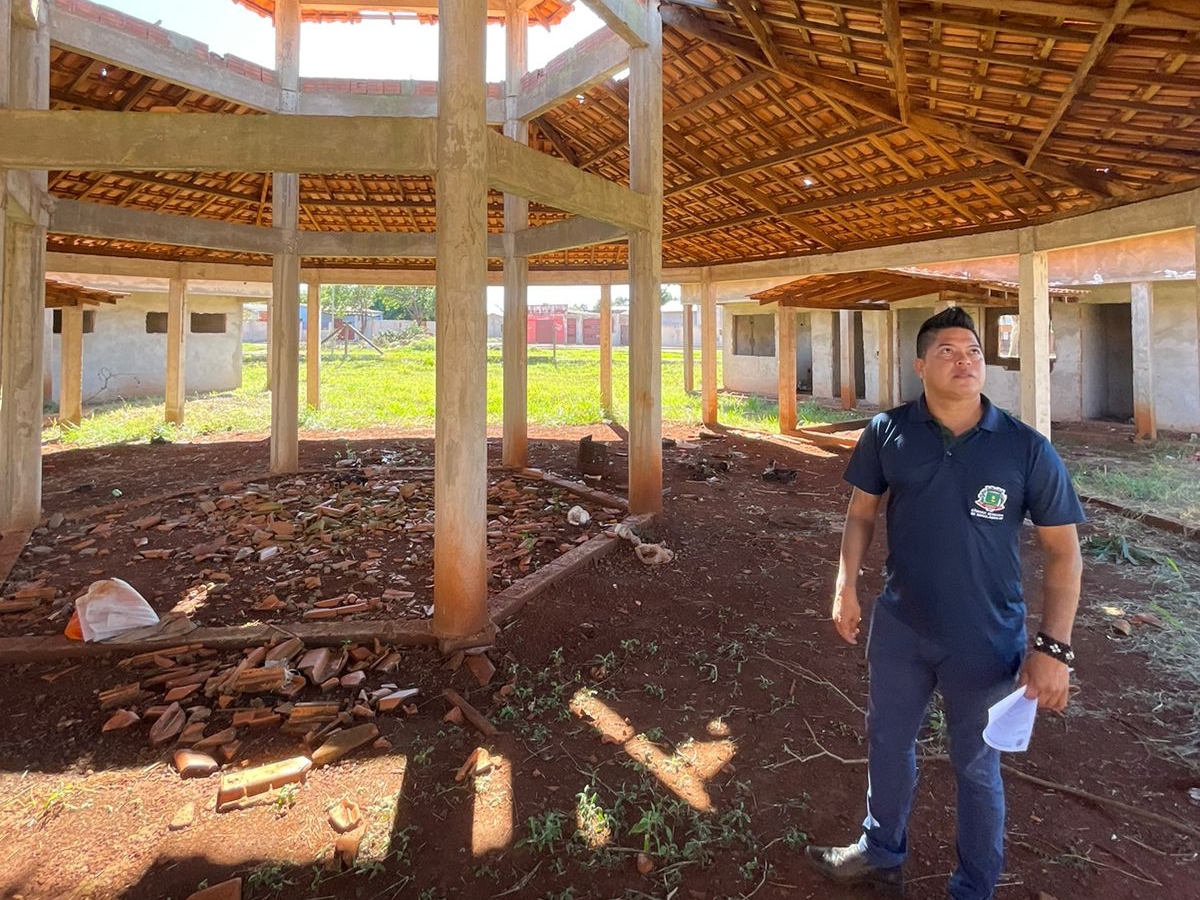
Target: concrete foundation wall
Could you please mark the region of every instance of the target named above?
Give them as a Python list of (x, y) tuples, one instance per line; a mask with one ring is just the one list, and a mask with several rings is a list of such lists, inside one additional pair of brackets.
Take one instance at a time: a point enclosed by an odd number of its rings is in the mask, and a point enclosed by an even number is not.
[(1200, 431), (1200, 354), (1198, 350), (1198, 316), (1195, 284), (1186, 282), (1156, 282), (1154, 286), (1153, 345), (1153, 362), (1155, 381), (1154, 397), (1158, 428), (1186, 431)]
[[(82, 396), (85, 404), (105, 403), (125, 398), (164, 396), (165, 391), (166, 363), (166, 334), (146, 332), (146, 313), (167, 311), (167, 294), (135, 293), (113, 305), (105, 304), (94, 308), (95, 330), (83, 335)], [(186, 385), (187, 394), (234, 389), (241, 385), (242, 373), (241, 333), (242, 305), (235, 297), (188, 296), (185, 319)], [(197, 334), (190, 331), (190, 316), (192, 312), (226, 314), (226, 331), (222, 334)], [(60, 335), (53, 335), (44, 366), (53, 381), (53, 396), (57, 402), (60, 388)], [(46, 332), (50, 332), (51, 312), (47, 311)]]
[[(733, 340), (725, 341), (721, 349), (722, 369), (722, 388), (727, 390), (776, 396), (778, 392), (778, 369), (776, 356), (746, 356), (733, 354)], [(764, 307), (756, 302), (724, 304), (720, 306), (723, 321), (731, 326), (733, 315), (774, 315), (774, 307)]]

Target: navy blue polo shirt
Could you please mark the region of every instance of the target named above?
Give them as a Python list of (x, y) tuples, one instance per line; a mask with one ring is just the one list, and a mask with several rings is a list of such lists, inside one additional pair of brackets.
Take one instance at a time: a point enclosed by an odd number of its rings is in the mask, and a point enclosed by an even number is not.
[(852, 485), (874, 496), (889, 492), (887, 504), (888, 556), (885, 588), (877, 601), (908, 627), (949, 649), (992, 649), (1002, 654), (1017, 652), (1024, 646), (1026, 613), (1021, 580), (1019, 532), (1027, 515), (1039, 527), (1081, 523), (1086, 518), (1061, 458), (1043, 435), (983, 399), (983, 414), (975, 429), (954, 439), (930, 414), (923, 395), (919, 400), (876, 415), (859, 440), (843, 478)]

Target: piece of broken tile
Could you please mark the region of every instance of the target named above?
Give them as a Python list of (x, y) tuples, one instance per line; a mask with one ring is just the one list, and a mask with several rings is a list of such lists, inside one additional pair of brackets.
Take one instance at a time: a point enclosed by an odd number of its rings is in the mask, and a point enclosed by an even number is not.
[(494, 665), (484, 653), (477, 655), (468, 655), (465, 661), (466, 665), (470, 670), (478, 683), (482, 686), (490, 682), (495, 673), (496, 669)]
[(155, 721), (149, 732), (149, 742), (151, 747), (159, 747), (174, 740), (184, 728), (186, 717), (182, 709), (178, 703), (171, 703)]
[(336, 860), (343, 866), (348, 868), (354, 865), (361, 841), (365, 833), (367, 823), (360, 823), (357, 827), (346, 833), (337, 836), (334, 847)]
[(185, 900), (242, 900), (242, 879), (238, 877), (203, 889), (188, 896)]
[(341, 835), (357, 827), (363, 819), (359, 805), (355, 802), (346, 798), (342, 798), (331, 806), (328, 812), (330, 826)]
[(312, 761), (314, 767), (319, 767), (330, 764), (359, 748), (374, 741), (379, 735), (378, 727), (372, 723), (367, 723), (344, 730), (335, 734), (313, 752)]
[(405, 701), (419, 694), (419, 688), (409, 688), (394, 691), (386, 694), (378, 698), (377, 703), (377, 707), (380, 712), (389, 712), (403, 705)]
[(236, 740), (237, 734), (237, 728), (229, 727), (206, 737), (204, 737), (194, 743), (192, 749), (195, 750), (205, 750), (212, 749)]
[(219, 765), (212, 757), (204, 753), (187, 749), (181, 749), (174, 752), (173, 763), (181, 778), (189, 778), (206, 777), (218, 771)]
[(108, 718), (102, 728), (102, 732), (125, 729), (140, 721), (140, 717), (133, 710), (119, 709)]
[(206, 725), (204, 721), (186, 724), (177, 739), (179, 743), (187, 745), (192, 745), (203, 738)]
[(218, 806), (244, 798), (253, 796), (287, 784), (303, 782), (312, 766), (312, 761), (302, 755), (277, 762), (229, 773), (222, 774), (217, 801)]

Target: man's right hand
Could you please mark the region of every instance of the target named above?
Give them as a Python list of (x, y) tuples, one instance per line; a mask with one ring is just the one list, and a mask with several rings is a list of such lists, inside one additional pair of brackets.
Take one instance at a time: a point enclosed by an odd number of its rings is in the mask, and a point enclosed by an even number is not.
[(851, 644), (857, 644), (861, 620), (861, 608), (857, 595), (856, 589), (848, 587), (840, 587), (835, 593), (831, 617), (840, 636), (847, 642)]

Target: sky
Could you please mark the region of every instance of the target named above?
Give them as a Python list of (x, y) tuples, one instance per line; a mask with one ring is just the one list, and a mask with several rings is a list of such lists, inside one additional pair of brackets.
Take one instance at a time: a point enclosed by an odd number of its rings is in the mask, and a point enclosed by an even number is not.
[[(329, 77), (437, 80), (437, 26), (410, 22), (366, 21), (358, 23), (304, 23), (301, 34), (301, 75), (305, 77)], [(271, 21), (230, 0), (94, 0), (100, 4), (207, 43), (211, 52), (234, 55), (273, 69), (274, 65), (274, 36)], [(528, 68), (533, 71), (602, 26), (600, 20), (580, 3), (562, 21), (551, 30), (538, 26), (530, 29), (528, 41)], [(500, 25), (487, 26), (487, 79), (495, 83), (504, 79), (504, 32)]]
[[(302, 77), (361, 78), (437, 80), (437, 26), (410, 22), (365, 21), (353, 24), (304, 23), (301, 34), (300, 70)], [(230, 0), (94, 0), (100, 4), (206, 43), (213, 53), (234, 55), (269, 68), (274, 68), (274, 33), (271, 21)], [(549, 30), (539, 26), (530, 28), (527, 53), (529, 69), (534, 71), (602, 26), (600, 20), (579, 2), (563, 21)], [(529, 304), (593, 304), (599, 301), (599, 287), (557, 286), (529, 286)], [(495, 82), (504, 80), (504, 31), (500, 25), (487, 26), (487, 80)], [(503, 304), (503, 288), (488, 287), (488, 310), (501, 311)], [(626, 286), (613, 285), (613, 298), (629, 295)]]

